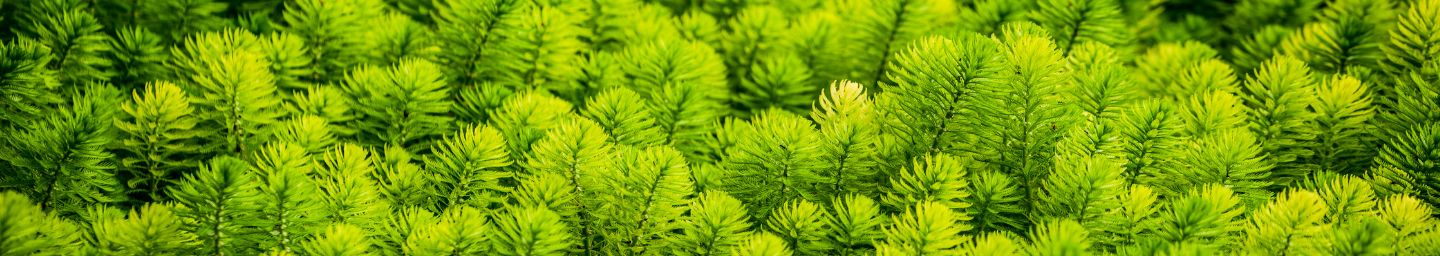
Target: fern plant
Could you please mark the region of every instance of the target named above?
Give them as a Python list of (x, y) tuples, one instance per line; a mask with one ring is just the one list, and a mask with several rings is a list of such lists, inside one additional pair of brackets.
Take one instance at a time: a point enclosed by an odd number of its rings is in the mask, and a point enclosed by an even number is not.
[(437, 211), (452, 208), (466, 206), (484, 209), (500, 202), (504, 197), (500, 194), (510, 190), (500, 181), (513, 177), (511, 173), (499, 169), (512, 164), (503, 139), (498, 131), (488, 126), (475, 126), (446, 137), (431, 148), (432, 156), (425, 158), (425, 166), (429, 170), (431, 183), (435, 187), (427, 191), (434, 193), (439, 200), (434, 205)]
[(1127, 46), (1129, 39), (1124, 23), (1124, 19), (1120, 2), (1107, 0), (1095, 1), (1075, 1), (1062, 0), (1058, 1), (1037, 1), (1035, 9), (1032, 13), (1033, 19), (1048, 30), (1055, 39), (1057, 48), (1062, 55), (1068, 55), (1075, 48), (1085, 42), (1096, 42), (1117, 48)]
[(142, 201), (160, 201), (166, 199), (164, 187), (177, 182), (184, 170), (197, 166), (199, 163), (186, 159), (200, 152), (201, 147), (194, 139), (199, 136), (196, 126), (200, 122), (192, 116), (194, 109), (190, 107), (189, 98), (178, 86), (168, 82), (156, 82), (146, 86), (144, 91), (135, 93), (133, 102), (120, 107), (125, 114), (120, 121), (115, 122), (115, 127), (126, 135), (122, 141), (123, 149), (127, 154), (121, 155), (120, 167), (129, 177), (126, 181), (127, 193)]
[(1244, 83), (1244, 97), (1247, 108), (1251, 131), (1255, 133), (1265, 149), (1268, 161), (1276, 165), (1272, 175), (1277, 185), (1286, 185), (1308, 175), (1307, 171), (1314, 168), (1299, 160), (1312, 156), (1314, 146), (1304, 144), (1318, 136), (1306, 121), (1315, 119), (1315, 113), (1308, 110), (1317, 100), (1315, 88), (1311, 85), (1315, 82), (1307, 67), (1298, 60), (1287, 56), (1281, 56), (1263, 64), (1257, 73)]
[(964, 156), (979, 153), (977, 149), (959, 147), (962, 145), (971, 145), (978, 141), (979, 124), (988, 110), (977, 107), (987, 100), (979, 92), (985, 88), (995, 88), (1002, 82), (1003, 56), (997, 54), (999, 46), (989, 39), (975, 34), (965, 34), (956, 40), (934, 37), (923, 39), (907, 51), (897, 55), (889, 78), (895, 84), (879, 87), (894, 99), (881, 104), (897, 127), (894, 135), (898, 141), (894, 150), (899, 159), (908, 159), (930, 153), (942, 152)]
[(184, 181), (174, 186), (168, 191), (182, 207), (176, 213), (187, 223), (195, 223), (186, 226), (186, 231), (195, 234), (199, 246), (193, 248), (193, 253), (214, 255), (225, 254), (252, 253), (262, 234), (255, 230), (262, 225), (260, 213), (260, 197), (255, 178), (246, 162), (232, 157), (218, 157), (201, 166), (197, 172), (186, 176)]
[(607, 174), (604, 182), (609, 192), (600, 197), (606, 201), (615, 203), (597, 211), (597, 220), (604, 229), (599, 233), (606, 243), (603, 248), (608, 252), (640, 254), (661, 252), (670, 242), (664, 236), (680, 229), (680, 220), (693, 194), (693, 183), (689, 178), (691, 171), (683, 157), (678, 151), (667, 146), (659, 146), (641, 149), (629, 148), (619, 150), (618, 155), (605, 170)]
[(744, 238), (750, 233), (750, 221), (746, 207), (742, 202), (723, 192), (707, 192), (697, 196), (696, 200), (691, 202), (689, 206), (689, 213), (686, 217), (687, 222), (682, 222), (682, 235), (674, 238), (672, 254), (680, 255), (713, 255), (728, 252), (742, 243)]
[(337, 2), (313, 1), (306, 0), (287, 3), (283, 15), (288, 26), (285, 30), (302, 38), (311, 57), (316, 62), (308, 81), (321, 82), (335, 81), (342, 78), (341, 74), (363, 56), (364, 52), (360, 47), (364, 45), (363, 30), (364, 19), (375, 18), (367, 15), (374, 10), (378, 10), (377, 1), (367, 1), (361, 0)]
[(815, 173), (820, 176), (818, 194), (834, 197), (851, 193), (868, 193), (878, 187), (876, 180), (879, 172), (874, 169), (879, 163), (880, 131), (875, 122), (879, 117), (872, 100), (861, 85), (851, 82), (838, 82), (830, 86), (826, 94), (818, 100), (818, 106), (809, 115), (819, 127), (819, 140), (823, 166)]
[(103, 27), (93, 14), (84, 10), (90, 7), (84, 3), (66, 3), (59, 1), (39, 1), (31, 9), (29, 24), (23, 27), (24, 35), (33, 39), (49, 48), (54, 57), (46, 66), (57, 71), (57, 80), (72, 85), (94, 80), (106, 81), (113, 75), (110, 71), (110, 61), (104, 55), (111, 50), (108, 42), (112, 39), (102, 31)]
[(7, 128), (24, 123), (38, 115), (44, 105), (59, 100), (48, 92), (58, 84), (52, 70), (47, 67), (52, 58), (49, 52), (48, 48), (34, 41), (25, 39), (6, 40), (0, 47), (0, 52), (5, 56), (0, 64), (5, 78), (0, 85), (0, 92), (4, 92), (8, 97), (0, 98), (0, 109), (4, 114), (0, 116), (0, 124)]
[(809, 190), (818, 179), (816, 161), (820, 153), (815, 141), (817, 136), (812, 124), (801, 117), (787, 112), (772, 110), (760, 114), (750, 127), (756, 136), (740, 140), (724, 162), (726, 169), (730, 171), (725, 184), (726, 188), (748, 204), (754, 216), (769, 216), (769, 213), (791, 199), (802, 198), (814, 198), (818, 196), (813, 190)]
[(73, 106), (57, 109), (43, 117), (26, 125), (15, 134), (9, 135), (0, 150), (0, 158), (9, 164), (6, 181), (25, 185), (17, 188), (29, 196), (44, 209), (63, 214), (75, 214), (90, 204), (118, 201), (123, 188), (114, 175), (114, 163), (107, 161), (114, 155), (105, 149), (113, 140), (110, 123), (114, 117), (104, 106), (102, 89), (87, 94), (75, 96), (72, 100)]
[(374, 145), (390, 145), (403, 147), (418, 151), (428, 145), (423, 142), (450, 131), (452, 118), (444, 114), (452, 104), (447, 95), (448, 89), (437, 65), (423, 60), (406, 60), (394, 66), (382, 68), (376, 67), (362, 67), (349, 74), (342, 88), (348, 95), (357, 113), (356, 124), (357, 135), (364, 142)]
[(273, 74), (268, 71), (269, 62), (250, 48), (255, 38), (246, 32), (231, 30), (223, 32), (205, 34), (189, 39), (184, 50), (176, 49), (176, 65), (186, 66), (181, 74), (196, 96), (191, 100), (199, 114), (201, 128), (212, 131), (204, 136), (207, 151), (221, 154), (234, 153), (244, 153), (268, 139), (268, 127), (285, 114), (278, 109), (282, 102), (276, 93)]

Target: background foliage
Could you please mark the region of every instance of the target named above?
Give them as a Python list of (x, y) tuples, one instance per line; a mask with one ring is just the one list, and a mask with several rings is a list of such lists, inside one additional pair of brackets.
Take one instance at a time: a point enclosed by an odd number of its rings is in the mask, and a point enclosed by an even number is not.
[(708, 1), (668, 0), (0, 0), (0, 234), (0, 255), (1348, 255), (1440, 255), (1440, 60), (1440, 0), (732, 0)]

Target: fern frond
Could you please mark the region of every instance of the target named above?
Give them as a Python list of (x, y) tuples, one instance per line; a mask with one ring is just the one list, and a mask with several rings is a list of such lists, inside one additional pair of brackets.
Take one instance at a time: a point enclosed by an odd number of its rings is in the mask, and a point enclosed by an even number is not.
[(338, 137), (349, 137), (357, 132), (351, 126), (358, 115), (352, 106), (352, 102), (342, 90), (333, 86), (311, 86), (302, 94), (297, 92), (292, 98), (292, 104), (287, 104), (286, 112), (294, 116), (316, 116), (322, 118), (327, 124), (327, 130)]
[(158, 201), (167, 198), (164, 188), (179, 180), (181, 171), (198, 166), (197, 162), (185, 158), (200, 152), (201, 145), (195, 144), (194, 138), (201, 134), (194, 130), (198, 122), (193, 116), (188, 97), (178, 86), (168, 82), (155, 82), (147, 85), (144, 90), (133, 94), (134, 102), (120, 107), (125, 114), (113, 124), (123, 135), (121, 168), (128, 178), (126, 184), (133, 199), (139, 193), (145, 201)]
[(633, 91), (622, 87), (617, 87), (599, 93), (586, 101), (585, 108), (579, 114), (594, 121), (608, 133), (609, 143), (634, 146), (652, 146), (662, 143), (661, 131), (656, 125), (656, 119), (645, 105), (634, 101), (643, 97)]
[(267, 129), (284, 114), (280, 108), (281, 101), (276, 92), (273, 76), (267, 69), (268, 64), (263, 58), (247, 51), (238, 51), (214, 57), (213, 62), (190, 77), (191, 91), (198, 92), (197, 97), (191, 99), (201, 120), (200, 127), (214, 131), (203, 138), (208, 142), (207, 151), (220, 153), (246, 153), (248, 149), (257, 145), (268, 138)]
[(803, 200), (795, 200), (787, 203), (776, 210), (765, 223), (769, 230), (782, 239), (789, 248), (802, 255), (813, 255), (826, 253), (833, 249), (833, 245), (826, 239), (826, 231), (831, 230), (827, 221), (829, 215), (816, 204)]
[(254, 248), (262, 237), (256, 230), (261, 227), (260, 204), (261, 196), (254, 175), (244, 161), (233, 157), (218, 157), (201, 166), (198, 172), (186, 176), (185, 180), (170, 188), (169, 193), (182, 207), (177, 208), (177, 214), (185, 220), (186, 231), (195, 234), (201, 246), (194, 248), (194, 253), (211, 255), (228, 254), (253, 253)]
[[(1273, 184), (1273, 164), (1266, 161), (1267, 157), (1253, 135), (1244, 130), (1231, 130), (1201, 138), (1179, 159), (1183, 167), (1172, 177), (1181, 179), (1191, 187), (1209, 184), (1220, 184), (1237, 193), (1250, 206), (1259, 205), (1271, 196), (1267, 188)], [(1172, 195), (1183, 192), (1187, 185), (1170, 186)]]
[(108, 41), (110, 50), (106, 56), (114, 67), (115, 73), (110, 81), (123, 88), (141, 88), (146, 84), (168, 76), (167, 68), (163, 65), (169, 58), (168, 53), (162, 43), (163, 39), (144, 27), (126, 27), (115, 30), (114, 39)]
[(518, 162), (528, 161), (535, 143), (542, 139), (548, 131), (564, 124), (567, 120), (575, 117), (572, 112), (573, 107), (570, 103), (542, 91), (529, 91), (519, 93), (506, 100), (503, 105), (490, 114), (491, 124), (504, 135), (512, 158)]
[(1433, 216), (1435, 208), (1409, 196), (1399, 195), (1387, 198), (1380, 202), (1378, 209), (1378, 216), (1393, 233), (1393, 247), (1398, 255), (1423, 250), (1427, 242), (1425, 236), (1435, 236), (1437, 224), (1440, 224)]
[(0, 253), (17, 255), (76, 254), (83, 252), (79, 248), (82, 230), (70, 223), (55, 216), (46, 213), (41, 207), (34, 204), (24, 195), (9, 191), (0, 192), (0, 202), (7, 206), (0, 210)]
[(1130, 31), (1126, 28), (1126, 24), (1119, 1), (1109, 0), (1088, 1), (1078, 0), (1046, 0), (1036, 2), (1036, 8), (1031, 12), (1032, 19), (1050, 32), (1061, 55), (1068, 56), (1074, 48), (1086, 42), (1098, 42), (1112, 47), (1121, 48), (1128, 46)]
[(346, 256), (350, 255), (361, 256), (376, 255), (371, 252), (369, 247), (370, 243), (362, 229), (351, 225), (343, 224), (335, 224), (325, 229), (324, 233), (319, 235), (315, 238), (300, 245), (305, 255), (322, 256)]
[(538, 5), (515, 17), (518, 21), (516, 33), (508, 34), (493, 50), (499, 51), (490, 65), (496, 65), (500, 72), (493, 78), (494, 84), (512, 87), (519, 92), (529, 88), (546, 89), (561, 92), (568, 92), (577, 90), (570, 87), (578, 70), (579, 58), (586, 45), (578, 37), (584, 32), (579, 25), (579, 18), (556, 7)]
[(456, 84), (465, 85), (474, 85), (495, 78), (501, 70), (491, 61), (500, 53), (496, 49), (502, 40), (519, 28), (522, 15), (527, 13), (533, 1), (513, 0), (490, 0), (486, 1), (448, 0), (450, 1), (435, 1), (436, 11), (431, 14), (437, 26), (436, 37), (444, 50), (437, 57), (439, 63), (446, 68), (446, 76), (454, 79)]
[(429, 173), (419, 165), (414, 162), (413, 155), (404, 149), (392, 146), (384, 149), (376, 154), (373, 161), (376, 169), (372, 174), (381, 197), (392, 207), (398, 209), (427, 206), (434, 200), (429, 197), (438, 192), (428, 190), (434, 187)]
[(598, 226), (606, 228), (600, 232), (606, 244), (606, 252), (633, 254), (658, 253), (668, 246), (666, 237), (681, 228), (680, 222), (694, 190), (690, 170), (680, 152), (667, 146), (659, 146), (643, 149), (619, 148), (618, 155), (605, 170), (607, 188), (601, 198), (612, 204), (596, 212)]
[(1382, 70), (1394, 76), (1404, 76), (1411, 72), (1418, 72), (1424, 75), (1440, 75), (1440, 67), (1435, 66), (1435, 61), (1440, 57), (1440, 2), (1430, 0), (1412, 1), (1406, 10), (1399, 16), (1389, 34), (1389, 39), (1382, 47), (1385, 57), (1380, 62)]
[(884, 237), (882, 229), (887, 223), (887, 216), (881, 214), (880, 207), (873, 199), (860, 195), (852, 194), (834, 198), (831, 202), (832, 214), (828, 215), (828, 222), (831, 231), (828, 242), (836, 248), (835, 254), (842, 255), (862, 255), (872, 248), (875, 242)]
[(1192, 244), (1199, 250), (1210, 250), (1226, 248), (1235, 243), (1235, 235), (1242, 231), (1244, 221), (1242, 217), (1245, 207), (1241, 203), (1241, 199), (1231, 190), (1225, 186), (1212, 184), (1200, 187), (1183, 196), (1171, 200), (1169, 208), (1161, 212), (1159, 229), (1156, 230), (1156, 236), (1172, 244)]
[(372, 20), (367, 25), (374, 29), (368, 31), (367, 40), (362, 48), (374, 50), (368, 54), (371, 63), (394, 64), (406, 59), (422, 59), (433, 60), (441, 51), (433, 31), (428, 28), (426, 23), (419, 22), (406, 15), (393, 12)]
[(884, 230), (886, 239), (875, 247), (879, 255), (931, 255), (954, 254), (967, 237), (960, 234), (972, 228), (962, 222), (966, 215), (950, 210), (948, 206), (935, 202), (921, 202), (908, 207), (903, 214), (892, 216), (893, 225)]
[(818, 167), (816, 161), (821, 155), (820, 148), (816, 145), (817, 133), (809, 121), (800, 116), (783, 111), (773, 109), (761, 113), (753, 119), (748, 134), (754, 135), (739, 139), (724, 160), (724, 166), (729, 171), (725, 186), (727, 190), (751, 206), (752, 214), (758, 218), (766, 218), (772, 210), (779, 208), (782, 203), (798, 198), (814, 198), (822, 196), (809, 189), (818, 178), (816, 174)]
[(353, 106), (358, 113), (356, 126), (361, 141), (373, 145), (388, 145), (401, 146), (413, 150), (418, 150), (428, 146), (425, 140), (433, 138), (450, 131), (452, 118), (445, 114), (450, 108), (452, 103), (448, 96), (448, 88), (439, 66), (428, 61), (412, 59), (390, 67), (384, 68), (364, 66), (350, 73), (342, 87), (353, 101)]
[[(375, 177), (376, 168), (372, 164), (372, 158), (369, 151), (357, 145), (348, 143), (339, 145), (317, 157), (317, 165), (312, 176), (315, 180), (323, 207), (324, 217), (331, 223), (344, 223), (364, 229), (371, 228), (390, 211), (386, 202), (382, 201), (378, 186), (371, 177)], [(416, 190), (409, 193), (421, 193)]]
[(1403, 137), (1398, 137), (1389, 141), (1380, 151), (1376, 159), (1376, 165), (1392, 166), (1408, 174), (1413, 180), (1415, 192), (1414, 196), (1433, 205), (1440, 205), (1440, 169), (1436, 165), (1431, 153), (1440, 148), (1440, 123), (1430, 123), (1415, 126), (1407, 131)]
[(1314, 168), (1314, 164), (1301, 161), (1314, 154), (1310, 141), (1316, 138), (1316, 131), (1310, 129), (1312, 120), (1316, 120), (1316, 114), (1309, 109), (1317, 102), (1314, 80), (1305, 64), (1299, 60), (1288, 56), (1281, 56), (1264, 63), (1255, 75), (1245, 80), (1241, 96), (1247, 106), (1250, 128), (1264, 148), (1268, 162), (1276, 165), (1271, 176), (1274, 184), (1281, 186), (1287, 186), (1308, 175)]
[(315, 71), (312, 67), (315, 63), (310, 51), (301, 37), (295, 34), (287, 33), (274, 33), (261, 36), (257, 39), (256, 48), (270, 63), (269, 69), (274, 76), (277, 87), (288, 92), (298, 91), (312, 87), (311, 83), (306, 81), (312, 77)]
[[(940, 204), (956, 211), (964, 211), (972, 205), (966, 199), (970, 196), (969, 185), (966, 176), (967, 171), (962, 160), (956, 157), (944, 154), (926, 155), (922, 160), (914, 161), (913, 166), (902, 170), (900, 174), (891, 180), (889, 193), (881, 200), (894, 209), (901, 209), (918, 203), (929, 202)], [(962, 220), (969, 220), (965, 216), (961, 215)]]
[(112, 39), (102, 31), (103, 27), (91, 12), (85, 11), (90, 6), (80, 3), (68, 9), (50, 10), (32, 10), (37, 12), (22, 29), (25, 35), (48, 47), (54, 57), (47, 67), (57, 71), (56, 76), (61, 83), (74, 85), (89, 81), (106, 81), (113, 75), (110, 68), (111, 62), (105, 56), (111, 49), (109, 43)]
[(132, 255), (143, 254), (184, 254), (199, 244), (194, 235), (184, 231), (185, 223), (175, 214), (173, 205), (152, 203), (130, 211), (127, 218), (102, 224), (105, 230), (103, 234), (97, 230), (96, 235), (101, 239), (116, 246), (115, 250), (107, 251), (105, 253)]
[(1374, 154), (1372, 146), (1375, 140), (1373, 132), (1375, 111), (1369, 91), (1369, 87), (1352, 77), (1346, 76), (1340, 76), (1321, 82), (1316, 90), (1316, 100), (1310, 107), (1316, 113), (1314, 121), (1310, 123), (1315, 134), (1313, 142), (1315, 154), (1312, 158), (1305, 161), (1317, 164), (1320, 170), (1329, 170), (1342, 173), (1358, 173), (1368, 165)]
[(878, 86), (887, 81), (895, 81), (895, 77), (889, 74), (904, 67), (900, 64), (892, 64), (892, 62), (901, 62), (899, 55), (905, 54), (906, 46), (935, 30), (936, 21), (944, 16), (949, 10), (939, 8), (941, 1), (925, 0), (905, 0), (899, 1), (879, 0), (846, 1), (837, 7), (848, 17), (853, 17), (854, 21), (845, 26), (847, 31), (854, 31), (848, 39), (856, 43), (852, 49), (879, 49), (873, 51), (869, 50), (859, 51), (865, 53), (855, 57), (855, 68), (849, 79), (873, 86)]
[(112, 128), (114, 108), (102, 98), (110, 90), (105, 87), (89, 87), (84, 94), (72, 96), (73, 106), (55, 109), (41, 119), (33, 121), (5, 137), (5, 141), (0, 141), (0, 160), (9, 163), (4, 179), (16, 179), (22, 185), (19, 189), (32, 197), (43, 208), (62, 216), (79, 212), (88, 205), (115, 201), (124, 187), (114, 175), (114, 164), (107, 160), (115, 156), (105, 149), (113, 142)]
[(566, 251), (571, 245), (571, 237), (567, 227), (560, 216), (548, 209), (541, 207), (528, 207), (524, 208), (511, 208), (504, 214), (497, 216), (496, 223), (496, 232), (492, 241), (495, 255), (565, 255)]
[(0, 122), (0, 126), (7, 127), (25, 123), (39, 115), (42, 108), (46, 104), (57, 100), (47, 92), (58, 84), (53, 71), (46, 66), (52, 61), (48, 48), (34, 41), (26, 39), (8, 40), (0, 44), (0, 78), (0, 92), (10, 97), (0, 97)]
[(740, 256), (786, 256), (793, 255), (793, 252), (788, 248), (783, 240), (773, 234), (765, 232), (758, 232), (752, 234), (744, 241), (730, 252), (731, 255)]
[(254, 158), (254, 171), (261, 197), (256, 201), (260, 206), (260, 227), (271, 235), (265, 237), (260, 246), (288, 252), (293, 250), (319, 228), (318, 224), (324, 219), (323, 203), (314, 180), (310, 176), (314, 171), (314, 164), (304, 149), (293, 144), (277, 143), (261, 148)]
[(1249, 218), (1245, 231), (1246, 236), (1245, 243), (1246, 250), (1259, 254), (1308, 254), (1317, 253), (1324, 246), (1322, 241), (1324, 232), (1328, 230), (1324, 222), (1325, 214), (1328, 210), (1320, 196), (1312, 192), (1301, 190), (1291, 190), (1280, 194), (1270, 203), (1255, 211)]
[(681, 235), (673, 237), (671, 254), (680, 255), (714, 255), (730, 251), (735, 247), (741, 244), (743, 238), (748, 236), (750, 227), (749, 212), (741, 201), (723, 192), (715, 191), (700, 194), (689, 206), (689, 215), (681, 223)]
[(306, 48), (314, 63), (313, 71), (307, 79), (312, 82), (323, 83), (342, 79), (341, 74), (360, 61), (365, 54), (363, 32), (364, 19), (373, 18), (364, 16), (364, 10), (378, 10), (377, 6), (366, 6), (369, 1), (349, 0), (341, 0), (337, 2), (329, 2), (322, 0), (302, 0), (286, 3), (283, 15), (286, 26), (284, 30), (301, 38), (307, 44)]
[(456, 255), (478, 255), (495, 253), (492, 249), (494, 229), (490, 222), (490, 217), (475, 208), (464, 206), (458, 206), (448, 210), (437, 222), (417, 228), (411, 238), (406, 241), (403, 253), (427, 256)]
[(1102, 157), (1062, 156), (1055, 157), (1055, 170), (1045, 178), (1043, 192), (1037, 192), (1039, 201), (1034, 203), (1034, 214), (1047, 216), (1043, 219), (1063, 219), (1077, 223), (1090, 232), (1097, 233), (1108, 226), (1115, 216), (1111, 212), (1121, 207), (1124, 202), (1120, 201), (1127, 192), (1122, 178), (1123, 166), (1120, 162)]
[(1072, 220), (1064, 219), (1055, 221), (1051, 221), (1035, 227), (1035, 230), (1030, 233), (1029, 238), (1031, 245), (1025, 249), (1028, 255), (1082, 255), (1089, 254), (1091, 244), (1088, 238), (1089, 234), (1081, 224)]
[(276, 124), (273, 141), (281, 143), (290, 143), (305, 149), (307, 154), (317, 154), (331, 147), (337, 143), (337, 139), (330, 131), (330, 127), (327, 121), (320, 117), (309, 115), (304, 115), (291, 118), (280, 123)]
[(432, 154), (424, 159), (425, 167), (430, 173), (429, 179), (434, 187), (429, 191), (442, 200), (435, 203), (435, 209), (440, 210), (465, 206), (487, 209), (500, 203), (509, 189), (500, 182), (505, 179), (513, 178), (512, 173), (501, 169), (511, 165), (509, 154), (505, 147), (505, 142), (499, 131), (489, 126), (478, 125), (460, 131), (453, 136), (446, 136), (430, 148)]
[(810, 116), (819, 126), (819, 137), (822, 165), (817, 174), (823, 179), (818, 193), (835, 197), (843, 194), (858, 193), (871, 193), (878, 185), (875, 178), (878, 172), (872, 168), (878, 165), (879, 129), (875, 123), (879, 115), (876, 111), (873, 101), (868, 97), (863, 86), (849, 81), (839, 81), (832, 84), (826, 92), (818, 99), (818, 105), (811, 111)]
[(971, 196), (965, 201), (971, 206), (966, 209), (966, 214), (971, 218), (970, 222), (975, 228), (975, 234), (1000, 231), (1019, 233), (1024, 226), (1028, 225), (1028, 220), (1025, 215), (1028, 203), (1023, 201), (1024, 195), (1019, 186), (1011, 177), (993, 170), (985, 170), (969, 175)]
[(897, 54), (888, 78), (895, 84), (886, 84), (879, 89), (894, 97), (894, 101), (878, 104), (897, 124), (895, 135), (899, 141), (899, 159), (909, 160), (926, 154), (942, 152), (964, 156), (965, 148), (976, 143), (976, 131), (986, 110), (978, 109), (976, 105), (985, 100), (979, 92), (985, 88), (999, 87), (1005, 63), (998, 47), (993, 40), (974, 34), (965, 34), (957, 40), (935, 37), (923, 39), (903, 53)]

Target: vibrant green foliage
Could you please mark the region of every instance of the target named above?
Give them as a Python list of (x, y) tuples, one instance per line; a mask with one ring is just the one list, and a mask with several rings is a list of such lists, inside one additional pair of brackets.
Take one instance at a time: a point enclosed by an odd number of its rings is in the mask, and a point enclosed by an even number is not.
[(0, 255), (1440, 255), (1440, 50), (1440, 0), (709, 0), (0, 0)]

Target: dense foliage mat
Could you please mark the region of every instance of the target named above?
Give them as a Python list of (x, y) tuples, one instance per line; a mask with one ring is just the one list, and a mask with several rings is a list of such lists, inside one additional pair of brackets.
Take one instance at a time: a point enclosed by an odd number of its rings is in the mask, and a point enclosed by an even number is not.
[(155, 0), (0, 0), (0, 255), (1195, 255), (1440, 255), (1440, 0)]

